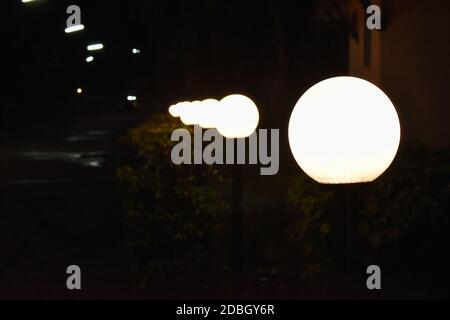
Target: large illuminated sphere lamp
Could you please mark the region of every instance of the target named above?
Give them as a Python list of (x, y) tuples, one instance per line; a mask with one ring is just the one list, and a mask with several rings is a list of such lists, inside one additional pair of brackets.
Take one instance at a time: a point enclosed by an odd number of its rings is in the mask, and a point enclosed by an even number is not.
[(376, 179), (390, 166), (398, 150), (400, 139), (400, 125), (398, 116), (393, 104), (384, 92), (373, 84), (362, 79), (351, 77), (335, 77), (320, 82), (309, 89), (300, 99), (295, 106), (290, 119), (289, 128), (289, 143), (295, 159), (304, 172), (319, 183), (328, 184), (345, 184), (371, 182)]

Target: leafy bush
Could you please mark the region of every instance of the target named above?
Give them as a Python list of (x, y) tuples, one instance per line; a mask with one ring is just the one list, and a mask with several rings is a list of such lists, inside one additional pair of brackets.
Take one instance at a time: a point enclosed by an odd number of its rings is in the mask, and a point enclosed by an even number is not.
[[(450, 150), (431, 151), (419, 150), (402, 150), (392, 167), (381, 177), (374, 182), (358, 188), (355, 212), (356, 216), (355, 254), (361, 265), (378, 264), (388, 271), (387, 275), (399, 288), (425, 292), (429, 294), (449, 293), (450, 281), (447, 270), (450, 266), (450, 261), (447, 254), (450, 237), (448, 231), (450, 227), (449, 205), (450, 193)], [(340, 230), (335, 216), (336, 193), (327, 191), (302, 173), (293, 178), (288, 194), (288, 200), (291, 223), (287, 231), (290, 241), (296, 244), (293, 249), (298, 258), (300, 276), (305, 283), (315, 287), (327, 286), (327, 277), (336, 267), (336, 257), (339, 253), (334, 245)]]
[(287, 238), (289, 243), (291, 243), (291, 254), (298, 259), (293, 260), (296, 265), (297, 273), (303, 286), (307, 288), (316, 288), (320, 289), (328, 286), (325, 280), (335, 267), (335, 253), (333, 249), (333, 244), (336, 234), (336, 227), (333, 216), (334, 212), (335, 193), (321, 189), (319, 185), (304, 174), (302, 173), (294, 177), (287, 196), (289, 216), (291, 222), (287, 230)]
[(447, 272), (450, 267), (450, 260), (447, 253), (450, 240), (450, 235), (448, 231), (450, 227), (449, 203), (450, 199), (450, 150), (444, 150), (429, 152), (417, 150), (410, 150), (399, 155), (396, 162), (396, 166), (384, 177), (375, 183), (369, 191), (363, 196), (363, 204), (360, 211), (361, 218), (359, 226), (360, 236), (365, 243), (366, 261), (372, 261), (376, 260), (388, 267), (399, 286), (413, 290), (421, 290), (434, 294), (449, 293), (450, 283), (450, 277)]
[(179, 288), (192, 286), (214, 286), (214, 280), (224, 278), (216, 275), (221, 272), (221, 260), (223, 255), (224, 213), (225, 207), (220, 190), (221, 176), (213, 166), (177, 166), (171, 162), (171, 150), (175, 143), (170, 140), (173, 130), (179, 127), (179, 123), (168, 116), (159, 115), (154, 117), (143, 125), (133, 129), (121, 138), (121, 150), (117, 176), (124, 195), (124, 208), (130, 247), (133, 255), (135, 268), (142, 288), (164, 282), (165, 287), (173, 286)]

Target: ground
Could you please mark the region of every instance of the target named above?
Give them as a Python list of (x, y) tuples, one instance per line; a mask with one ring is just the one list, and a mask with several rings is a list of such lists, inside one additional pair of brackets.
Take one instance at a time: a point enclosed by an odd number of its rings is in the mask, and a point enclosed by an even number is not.
[[(126, 114), (103, 114), (82, 117), (50, 126), (43, 124), (34, 126), (27, 134), (28, 138), (5, 142), (0, 147), (0, 252), (0, 298), (100, 298), (133, 297), (129, 273), (126, 244), (122, 234), (119, 210), (119, 201), (114, 182), (114, 162), (117, 148), (116, 141), (121, 132), (137, 123), (139, 116)], [(80, 265), (82, 272), (82, 292), (69, 292), (66, 287), (66, 268), (70, 265)]]

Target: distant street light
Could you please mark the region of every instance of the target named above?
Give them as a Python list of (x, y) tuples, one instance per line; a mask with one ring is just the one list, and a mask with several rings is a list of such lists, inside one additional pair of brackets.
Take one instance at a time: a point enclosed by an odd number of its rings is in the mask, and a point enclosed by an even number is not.
[(181, 116), (182, 112), (191, 104), (191, 102), (185, 101), (186, 102), (181, 102), (176, 104), (169, 107), (169, 112), (171, 115), (171, 116), (176, 118)]
[(133, 48), (132, 51), (133, 54), (140, 54), (141, 52), (141, 50), (139, 49)]
[(179, 108), (179, 104), (174, 104), (176, 105), (171, 105), (168, 110), (171, 116), (175, 118), (180, 116)]
[(102, 50), (104, 48), (103, 44), (99, 43), (100, 44), (93, 44), (88, 46), (87, 49), (89, 51), (93, 51)]
[(84, 25), (80, 24), (78, 25), (72, 26), (65, 29), (66, 34), (67, 33), (71, 33), (79, 31), (84, 30)]
[(94, 57), (92, 56), (90, 56), (86, 58), (86, 62), (89, 63), (93, 62), (94, 61)]
[(198, 125), (205, 129), (216, 128), (221, 135), (229, 139), (236, 139), (233, 143), (234, 147), (233, 154), (235, 158), (233, 169), (233, 193), (232, 216), (232, 261), (231, 265), (232, 273), (232, 294), (234, 298), (238, 298), (242, 296), (242, 284), (243, 266), (242, 261), (243, 257), (242, 252), (243, 241), (242, 230), (243, 217), (242, 208), (242, 166), (238, 164), (237, 158), (238, 156), (238, 139), (244, 139), (252, 135), (258, 126), (259, 120), (259, 112), (257, 107), (251, 99), (245, 96), (236, 94), (225, 97), (220, 101), (213, 99), (207, 99), (203, 101), (183, 102), (169, 107), (169, 113), (174, 117), (180, 117), (181, 121), (186, 125)]
[(243, 217), (242, 208), (242, 166), (238, 164), (238, 139), (244, 139), (252, 135), (258, 126), (259, 120), (259, 112), (257, 107), (251, 99), (245, 96), (236, 94), (225, 97), (220, 101), (213, 99), (207, 99), (203, 101), (184, 102), (169, 106), (169, 113), (174, 117), (180, 117), (181, 121), (186, 125), (198, 125), (205, 129), (216, 128), (221, 135), (229, 139), (237, 139), (233, 142), (234, 146), (233, 155), (235, 158), (233, 169), (233, 193), (232, 216), (232, 256), (231, 260), (232, 280), (232, 294), (234, 298), (238, 298), (242, 296), (242, 286), (243, 266), (242, 261), (243, 257), (242, 252), (243, 241), (242, 230)]
[(200, 101), (193, 101), (192, 103), (186, 104), (185, 104), (181, 110), (180, 118), (184, 125), (189, 126), (198, 124), (199, 114), (201, 111), (202, 106), (202, 102)]
[(213, 121), (218, 121), (217, 125), (217, 129), (225, 138), (234, 139), (234, 152), (235, 161), (233, 167), (233, 191), (232, 214), (232, 263), (231, 267), (232, 273), (232, 292), (233, 298), (242, 298), (243, 268), (243, 218), (242, 201), (243, 187), (242, 166), (237, 163), (238, 151), (238, 139), (244, 139), (253, 134), (257, 127), (259, 122), (259, 112), (257, 107), (251, 99), (245, 96), (235, 94), (223, 98), (220, 102), (220, 110), (217, 114), (220, 116), (216, 119), (212, 118)]
[(127, 100), (131, 102), (133, 101), (137, 101), (137, 97), (135, 96), (127, 96)]
[(187, 102), (183, 102), (173, 105), (169, 106), (169, 113), (174, 117), (180, 117), (183, 124), (188, 125), (199, 125), (201, 128), (206, 129), (217, 128), (219, 121), (221, 117), (221, 113), (222, 109), (221, 104), (218, 100), (214, 99), (207, 99), (202, 101)]
[(226, 138), (245, 138), (251, 135), (255, 130), (259, 122), (259, 112), (254, 102), (246, 96), (234, 94), (236, 95), (231, 95), (224, 98), (220, 101), (221, 107), (221, 111), (217, 126), (217, 130)]
[(204, 129), (217, 128), (221, 115), (222, 107), (221, 109), (221, 104), (218, 100), (214, 99), (207, 99), (202, 102), (202, 107), (200, 112), (198, 115), (198, 125)]
[(337, 209), (344, 211), (345, 223), (344, 263), (346, 273), (350, 277), (354, 261), (352, 256), (353, 234), (353, 202), (352, 197), (357, 188), (362, 188), (357, 184), (374, 181), (390, 166), (398, 150), (400, 139), (400, 126), (399, 119), (394, 106), (384, 92), (369, 82), (355, 77), (335, 77), (318, 83), (308, 90), (300, 99), (295, 106), (290, 119), (289, 128), (289, 143), (295, 159), (301, 168), (313, 179), (322, 184), (334, 185), (333, 189), (336, 193)]
[(79, 94), (82, 94), (83, 93), (83, 89), (81, 88), (79, 88), (75, 91)]

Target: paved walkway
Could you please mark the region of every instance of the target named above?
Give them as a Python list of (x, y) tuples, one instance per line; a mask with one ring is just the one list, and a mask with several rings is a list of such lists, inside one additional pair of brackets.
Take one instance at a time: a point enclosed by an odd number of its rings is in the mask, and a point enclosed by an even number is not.
[[(129, 274), (129, 267), (119, 211), (119, 198), (114, 183), (113, 163), (116, 155), (116, 139), (123, 130), (137, 123), (142, 116), (121, 114), (102, 114), (73, 120), (52, 128), (38, 126), (30, 130), (29, 138), (20, 142), (0, 145), (0, 298), (111, 298), (132, 296)], [(69, 292), (66, 288), (66, 267), (73, 264), (80, 265), (82, 272), (82, 292)]]

